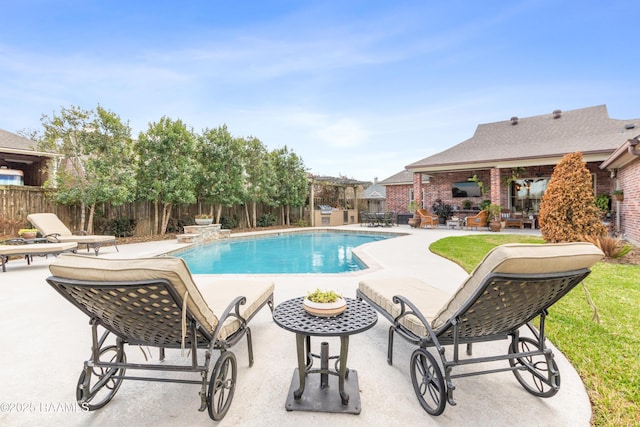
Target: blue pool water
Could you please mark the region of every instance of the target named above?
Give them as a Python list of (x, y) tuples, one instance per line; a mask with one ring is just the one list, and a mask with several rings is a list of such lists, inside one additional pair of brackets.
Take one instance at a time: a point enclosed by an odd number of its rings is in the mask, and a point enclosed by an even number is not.
[(310, 232), (306, 233), (287, 233), (266, 237), (218, 242), (196, 247), (173, 254), (184, 259), (193, 274), (265, 274), (276, 273), (281, 274), (304, 273), (338, 273), (359, 270), (366, 267), (352, 254), (352, 249), (363, 244), (386, 239), (394, 236), (384, 235), (331, 232)]

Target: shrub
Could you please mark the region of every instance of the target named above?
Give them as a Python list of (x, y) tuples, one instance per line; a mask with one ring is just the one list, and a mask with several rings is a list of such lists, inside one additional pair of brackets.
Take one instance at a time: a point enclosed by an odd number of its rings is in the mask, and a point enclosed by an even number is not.
[(276, 221), (276, 217), (272, 214), (270, 213), (266, 213), (261, 215), (261, 216), (257, 218), (257, 226), (260, 227), (266, 227), (274, 225)]
[(184, 226), (189, 225), (194, 225), (195, 223), (192, 217), (173, 218), (169, 218), (167, 226), (166, 233), (173, 234), (182, 233), (184, 229)]
[(582, 158), (582, 153), (576, 152), (565, 155), (555, 167), (548, 186), (541, 203), (539, 219), (541, 233), (546, 242), (567, 242), (582, 241), (584, 236), (600, 236), (606, 234), (606, 228), (601, 220), (601, 213), (595, 204), (591, 176)]
[(99, 217), (94, 220), (94, 229), (100, 234), (112, 235), (118, 237), (129, 237), (134, 235), (136, 224), (135, 220), (130, 218), (121, 218), (107, 219), (103, 217)]
[(220, 222), (222, 230), (223, 229), (232, 229), (237, 227), (238, 225), (238, 221), (233, 218), (229, 216), (223, 215), (220, 218)]

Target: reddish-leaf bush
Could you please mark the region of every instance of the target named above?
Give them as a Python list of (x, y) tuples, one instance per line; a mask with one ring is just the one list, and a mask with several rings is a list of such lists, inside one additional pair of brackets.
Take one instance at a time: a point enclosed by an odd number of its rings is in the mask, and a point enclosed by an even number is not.
[(600, 236), (606, 233), (606, 229), (601, 220), (601, 213), (595, 204), (592, 183), (591, 175), (582, 159), (582, 154), (578, 152), (566, 154), (556, 166), (552, 175), (547, 189), (542, 199), (539, 218), (540, 228), (543, 238), (549, 242), (564, 242), (583, 241), (585, 236)]

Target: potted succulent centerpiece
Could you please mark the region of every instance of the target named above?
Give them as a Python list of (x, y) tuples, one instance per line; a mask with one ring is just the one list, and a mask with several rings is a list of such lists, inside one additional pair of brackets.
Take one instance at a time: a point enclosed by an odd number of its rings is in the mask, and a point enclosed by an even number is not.
[(212, 224), (213, 220), (214, 219), (210, 216), (206, 214), (199, 214), (195, 216), (195, 221), (197, 225), (208, 225)]
[(330, 317), (338, 315), (342, 313), (346, 310), (347, 306), (346, 300), (340, 295), (334, 291), (330, 290), (326, 291), (322, 291), (317, 288), (314, 292), (309, 292), (303, 300), (303, 308), (310, 314), (321, 317)]

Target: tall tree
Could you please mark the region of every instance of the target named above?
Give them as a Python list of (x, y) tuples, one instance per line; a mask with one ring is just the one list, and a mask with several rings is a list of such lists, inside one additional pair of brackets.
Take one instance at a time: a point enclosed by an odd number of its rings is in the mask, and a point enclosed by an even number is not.
[[(257, 228), (257, 204), (262, 203), (268, 205), (274, 205), (275, 181), (275, 176), (268, 151), (262, 142), (259, 139), (252, 137), (244, 139), (244, 159), (243, 163), (245, 182), (245, 195), (247, 203), (245, 203), (245, 211), (249, 227)], [(251, 215), (248, 210), (249, 204), (251, 207)]]
[(592, 177), (583, 160), (580, 152), (566, 154), (555, 167), (547, 188), (541, 203), (539, 219), (541, 232), (544, 239), (549, 242), (564, 242), (581, 241), (586, 236), (600, 236), (606, 233), (606, 229), (600, 218), (600, 213), (595, 204)]
[(306, 201), (307, 191), (307, 174), (306, 169), (302, 160), (296, 153), (285, 147), (272, 151), (271, 156), (276, 178), (276, 201), (281, 207), (281, 216), (282, 224), (290, 225), (290, 207), (302, 207)]
[[(195, 157), (196, 143), (196, 137), (180, 119), (175, 121), (163, 116), (158, 123), (150, 123), (146, 132), (140, 133), (136, 146), (137, 160), (136, 175), (140, 196), (154, 203), (154, 231), (159, 230), (160, 234), (165, 234), (172, 211), (174, 205), (191, 204), (196, 202), (196, 179), (199, 169), (199, 165)], [(159, 212), (160, 206), (162, 210), (161, 224)]]
[[(81, 228), (93, 233), (93, 220), (96, 204), (108, 202), (114, 205), (119, 205), (133, 199), (134, 184), (131, 166), (132, 141), (128, 124), (124, 124), (117, 115), (99, 106), (96, 111), (85, 110), (75, 106), (68, 108), (62, 108), (59, 115), (48, 116), (43, 115), (41, 120), (44, 130), (36, 138), (41, 149), (53, 151), (59, 154), (49, 174), (50, 178), (46, 185), (57, 188), (56, 199), (61, 204), (81, 204)], [(90, 212), (85, 226), (85, 222), (87, 207)]]
[(222, 207), (229, 207), (243, 202), (244, 198), (243, 153), (243, 143), (241, 139), (235, 138), (228, 131), (226, 125), (213, 129), (205, 129), (200, 139), (200, 143), (198, 147), (198, 160), (201, 165), (198, 186), (198, 196), (216, 206), (215, 222), (220, 223)]

